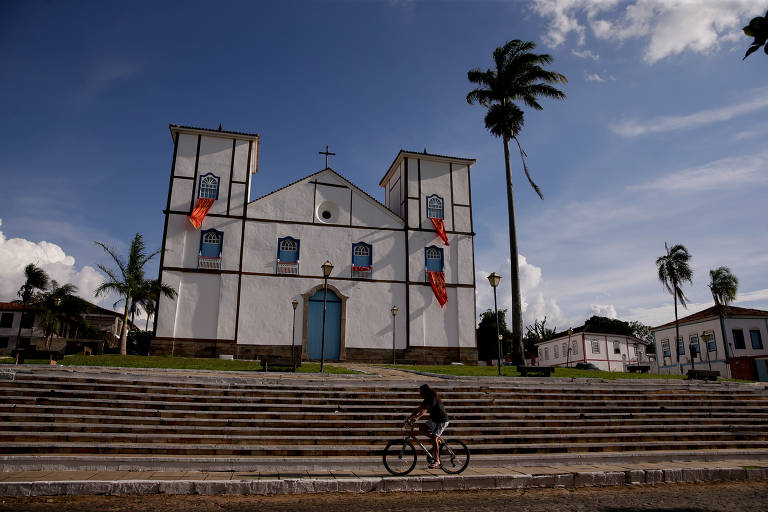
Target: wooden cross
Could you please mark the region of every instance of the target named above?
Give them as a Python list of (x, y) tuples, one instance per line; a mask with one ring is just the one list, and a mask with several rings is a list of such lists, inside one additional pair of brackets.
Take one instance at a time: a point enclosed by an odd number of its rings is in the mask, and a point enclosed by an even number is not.
[(336, 155), (336, 153), (330, 152), (328, 150), (328, 146), (327, 144), (325, 151), (326, 152), (319, 152), (317, 153), (325, 155), (325, 168), (328, 168), (328, 156), (331, 155)]

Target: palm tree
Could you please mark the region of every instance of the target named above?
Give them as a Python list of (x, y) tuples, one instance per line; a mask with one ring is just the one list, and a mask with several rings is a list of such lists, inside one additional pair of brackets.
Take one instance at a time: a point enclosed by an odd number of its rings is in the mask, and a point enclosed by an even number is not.
[(513, 350), (512, 354), (514, 363), (519, 365), (523, 363), (523, 333), (521, 300), (513, 189), (510, 163), (509, 140), (515, 140), (521, 157), (524, 171), (529, 183), (543, 200), (541, 191), (531, 178), (525, 159), (526, 155), (517, 138), (524, 124), (524, 112), (515, 102), (521, 102), (536, 110), (543, 110), (537, 98), (565, 99), (565, 94), (549, 84), (560, 82), (568, 83), (564, 75), (543, 69), (543, 65), (550, 64), (553, 60), (550, 55), (532, 53), (536, 46), (533, 42), (511, 40), (493, 52), (494, 69), (482, 70), (478, 68), (470, 70), (467, 75), (470, 82), (479, 86), (468, 93), (466, 99), (469, 104), (477, 103), (486, 108), (485, 125), (490, 132), (503, 140), (506, 175), (511, 270)]
[[(658, 277), (667, 291), (673, 295), (674, 304), (676, 335), (675, 352), (679, 351), (678, 344), (680, 339), (677, 306), (678, 300), (682, 306), (687, 308), (687, 298), (684, 294), (681, 287), (684, 282), (692, 283), (693, 272), (688, 263), (691, 257), (687, 249), (682, 244), (676, 244), (670, 248), (665, 241), (665, 248), (666, 254), (656, 259), (656, 263), (658, 271)], [(693, 365), (693, 356), (691, 359)]]
[(50, 343), (53, 336), (57, 331), (61, 331), (61, 323), (63, 316), (78, 323), (82, 323), (81, 315), (85, 308), (85, 302), (74, 295), (78, 288), (74, 285), (68, 283), (63, 285), (59, 285), (58, 281), (52, 280), (49, 290), (43, 293), (39, 294), (35, 302), (42, 310), (42, 319), (39, 327), (44, 331), (46, 349), (50, 347)]
[(768, 55), (768, 11), (764, 17), (754, 17), (747, 26), (743, 27), (743, 31), (746, 36), (755, 38), (747, 50), (743, 59), (744, 60), (752, 53), (763, 47), (765, 53)]
[(94, 292), (97, 297), (106, 293), (116, 293), (121, 297), (115, 304), (124, 302), (123, 326), (121, 331), (120, 346), (120, 353), (126, 356), (127, 348), (128, 318), (132, 305), (134, 297), (139, 294), (144, 280), (144, 265), (161, 251), (159, 249), (149, 254), (145, 254), (145, 246), (141, 233), (136, 233), (129, 249), (127, 261), (122, 258), (111, 248), (100, 242), (94, 242), (103, 249), (112, 257), (118, 268), (117, 272), (100, 264), (96, 265), (107, 278)]
[(721, 329), (721, 334), (725, 350), (726, 362), (728, 361), (729, 355), (727, 345), (725, 325), (725, 310), (724, 306), (727, 306), (736, 299), (738, 284), (738, 279), (734, 276), (729, 268), (725, 266), (721, 266), (714, 270), (710, 270), (710, 282), (709, 286), (718, 311)]
[(177, 295), (175, 290), (171, 287), (160, 282), (158, 279), (153, 280), (147, 280), (142, 283), (138, 293), (134, 298), (134, 303), (142, 308), (147, 314), (145, 330), (148, 330), (149, 317), (155, 314), (158, 300), (161, 293), (173, 301)]
[[(48, 287), (49, 277), (46, 271), (30, 262), (24, 269), (25, 281), (18, 291), (18, 295), (21, 299), (22, 305), (22, 309), (21, 313), (22, 319), (25, 312), (26, 306), (32, 302), (36, 291), (43, 291)], [(20, 319), (17, 337), (17, 347), (20, 346), (22, 323)]]

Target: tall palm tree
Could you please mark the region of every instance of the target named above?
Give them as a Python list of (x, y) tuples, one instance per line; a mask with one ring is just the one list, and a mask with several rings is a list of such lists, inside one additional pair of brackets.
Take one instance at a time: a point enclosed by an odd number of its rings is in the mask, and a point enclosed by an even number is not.
[[(677, 244), (671, 247), (665, 242), (665, 248), (666, 254), (656, 259), (656, 263), (658, 271), (658, 277), (668, 292), (673, 295), (674, 301), (675, 323), (676, 331), (675, 346), (675, 350), (669, 352), (678, 354), (679, 326), (677, 306), (678, 300), (682, 306), (687, 308), (687, 298), (684, 294), (681, 287), (684, 282), (692, 283), (693, 272), (688, 263), (691, 257), (687, 249), (682, 244)], [(693, 364), (693, 358), (691, 360)]]
[(522, 314), (513, 189), (510, 160), (509, 141), (514, 140), (518, 147), (526, 177), (537, 194), (543, 199), (541, 191), (531, 178), (525, 159), (526, 155), (517, 137), (524, 126), (524, 111), (514, 102), (520, 102), (536, 110), (543, 110), (538, 98), (564, 99), (566, 94), (549, 84), (560, 82), (567, 83), (566, 76), (545, 69), (541, 66), (552, 63), (551, 55), (531, 53), (536, 47), (535, 43), (512, 40), (493, 51), (494, 68), (485, 70), (476, 67), (468, 72), (468, 81), (479, 86), (467, 94), (466, 100), (470, 104), (477, 103), (486, 108), (485, 125), (490, 132), (503, 140), (506, 175), (511, 272), (512, 304), (513, 360), (516, 365), (524, 362)]
[[(24, 269), (25, 281), (18, 291), (18, 295), (21, 299), (22, 305), (21, 317), (23, 317), (26, 308), (33, 300), (36, 292), (45, 290), (48, 286), (49, 281), (49, 277), (46, 271), (30, 262)], [(17, 337), (17, 347), (20, 346), (22, 324), (20, 319)]]
[(729, 357), (725, 325), (725, 306), (727, 306), (736, 299), (738, 284), (738, 279), (734, 276), (729, 268), (725, 266), (721, 266), (714, 270), (710, 270), (710, 282), (709, 287), (717, 308), (721, 329), (721, 334), (725, 351), (726, 363)]
[(101, 264), (97, 265), (100, 271), (105, 274), (106, 280), (95, 290), (95, 295), (99, 296), (106, 293), (115, 293), (121, 297), (116, 303), (124, 302), (123, 326), (121, 331), (120, 346), (120, 353), (126, 356), (127, 348), (128, 319), (134, 297), (139, 293), (144, 279), (144, 266), (155, 256), (159, 254), (160, 250), (147, 254), (141, 233), (136, 233), (130, 247), (127, 260), (122, 258), (111, 248), (100, 242), (94, 242), (102, 248), (111, 256), (118, 268), (117, 270), (111, 269)]
[(52, 280), (50, 284), (50, 288), (46, 292), (39, 294), (35, 302), (42, 310), (42, 316), (40, 327), (43, 331), (45, 338), (45, 342), (46, 348), (50, 348), (50, 343), (53, 336), (58, 330), (61, 335), (61, 326), (62, 318), (67, 318), (78, 323), (82, 322), (81, 315), (85, 308), (85, 302), (74, 295), (78, 289), (75, 285), (69, 284), (59, 285), (58, 281)]

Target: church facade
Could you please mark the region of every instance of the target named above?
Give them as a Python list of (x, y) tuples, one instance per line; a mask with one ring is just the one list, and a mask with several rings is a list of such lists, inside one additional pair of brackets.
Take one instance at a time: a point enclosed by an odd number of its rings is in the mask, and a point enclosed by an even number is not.
[[(209, 357), (231, 355), (242, 360), (272, 355), (290, 357), (292, 345), (303, 360), (320, 360), (322, 344), (326, 361), (390, 362), (396, 360), (424, 363), (476, 363), (474, 242), (470, 177), (471, 159), (400, 151), (379, 184), (385, 189), (383, 204), (328, 167), (257, 199), (250, 200), (251, 181), (258, 176), (259, 135), (170, 125), (174, 148), (165, 219), (159, 278), (178, 292), (176, 300), (160, 297), (151, 354)], [(325, 290), (322, 266), (328, 260), (333, 266)]]

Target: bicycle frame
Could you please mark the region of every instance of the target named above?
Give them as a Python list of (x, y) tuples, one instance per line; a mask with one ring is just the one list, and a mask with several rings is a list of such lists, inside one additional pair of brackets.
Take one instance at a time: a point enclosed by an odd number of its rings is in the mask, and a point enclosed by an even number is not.
[[(422, 443), (414, 434), (414, 430), (416, 427), (415, 423), (410, 424), (410, 428), (408, 422), (405, 422), (402, 427), (405, 433), (404, 441), (408, 441), (412, 440), (424, 451), (427, 457), (427, 461), (431, 463), (434, 457), (433, 456), (429, 449), (425, 447)], [(436, 436), (438, 444), (438, 450), (442, 442), (443, 444), (443, 439), (440, 435)]]

